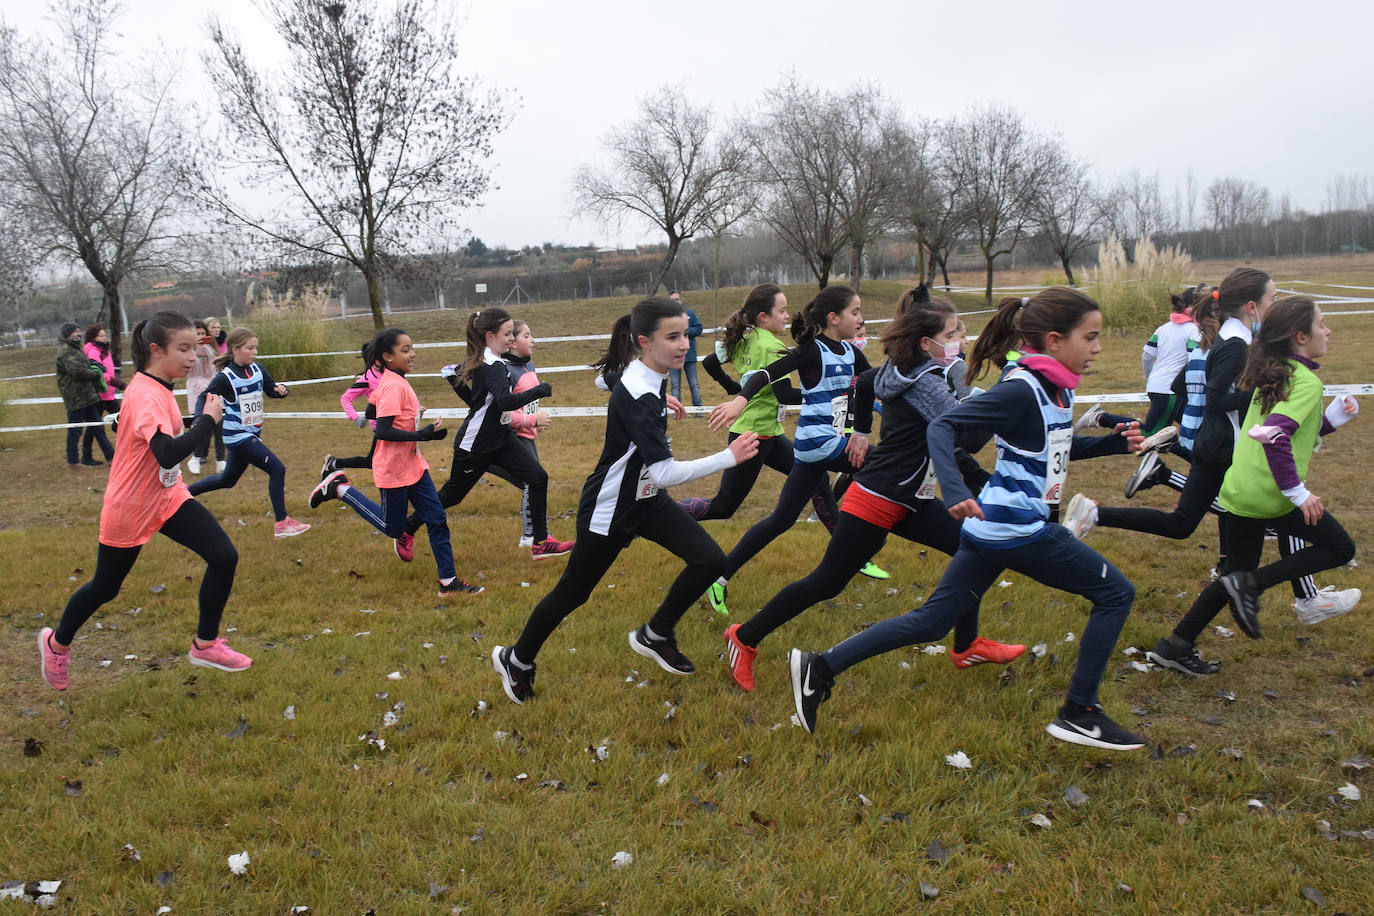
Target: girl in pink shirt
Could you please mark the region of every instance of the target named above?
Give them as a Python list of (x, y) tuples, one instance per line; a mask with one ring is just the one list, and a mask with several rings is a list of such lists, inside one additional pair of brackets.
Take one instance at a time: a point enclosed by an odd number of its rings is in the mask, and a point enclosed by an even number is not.
[(200, 555), (208, 564), (199, 594), (199, 624), (188, 655), (191, 665), (238, 672), (251, 666), (252, 659), (229, 648), (217, 631), (233, 582), (239, 555), (212, 514), (191, 497), (180, 473), (180, 462), (206, 440), (223, 413), (220, 398), (208, 394), (204, 412), (190, 432), (183, 432), (182, 416), (172, 392), (173, 379), (184, 378), (195, 360), (195, 334), (190, 321), (178, 313), (163, 310), (133, 329), (131, 347), (137, 373), (126, 388), (108, 484), (104, 494), (95, 575), (70, 597), (56, 630), (44, 626), (37, 637), (43, 679), (56, 690), (67, 689), (69, 650), (77, 631), (99, 607), (115, 598), (145, 543), (159, 532)]

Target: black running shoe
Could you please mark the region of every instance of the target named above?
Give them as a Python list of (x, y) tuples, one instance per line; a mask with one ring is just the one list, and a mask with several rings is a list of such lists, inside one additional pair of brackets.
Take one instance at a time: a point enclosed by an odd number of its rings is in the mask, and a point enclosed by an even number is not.
[(678, 648), (673, 638), (655, 639), (648, 634), (647, 625), (628, 634), (629, 645), (637, 654), (653, 660), (664, 670), (672, 674), (686, 675), (694, 673), (695, 669), (694, 665)]
[(1259, 618), (1261, 592), (1253, 574), (1248, 571), (1239, 571), (1220, 576), (1219, 581), (1225, 590), (1230, 603), (1233, 617), (1243, 632), (1252, 639), (1263, 638)]
[[(1152, 478), (1162, 465), (1158, 452), (1151, 450), (1144, 453), (1137, 468), (1128, 479), (1124, 489), (1125, 498), (1133, 498), (1138, 491), (1146, 487), (1146, 481)], [(1167, 467), (1164, 472), (1167, 474)]]
[(456, 595), (473, 595), (481, 593), (485, 590), (483, 586), (468, 583), (460, 577), (456, 577), (446, 585), (441, 581), (438, 585), (438, 597), (444, 598)]
[(531, 663), (528, 668), (522, 668), (510, 661), (514, 649), (497, 645), (492, 649), (491, 658), (494, 670), (500, 677), (504, 691), (513, 702), (520, 704), (534, 695), (532, 686), (537, 667)]
[(1215, 675), (1220, 669), (1221, 663), (1203, 660), (1194, 646), (1183, 649), (1175, 648), (1167, 638), (1161, 638), (1152, 651), (1146, 652), (1146, 657), (1157, 665), (1196, 677)]
[(350, 483), (342, 471), (334, 471), (321, 480), (311, 492), (308, 501), (310, 508), (317, 508), (325, 502), (339, 497), (338, 491), (341, 486)]
[(814, 733), (820, 704), (829, 698), (834, 682), (833, 677), (821, 674), (816, 663), (821, 656), (817, 653), (807, 652), (794, 648), (789, 651), (789, 671), (796, 712), (802, 726), (808, 733)]
[(1137, 750), (1145, 745), (1144, 739), (1125, 730), (1106, 715), (1100, 705), (1084, 706), (1072, 703), (1067, 703), (1060, 707), (1057, 718), (1046, 726), (1046, 730), (1051, 736), (1067, 742), (1110, 750)]

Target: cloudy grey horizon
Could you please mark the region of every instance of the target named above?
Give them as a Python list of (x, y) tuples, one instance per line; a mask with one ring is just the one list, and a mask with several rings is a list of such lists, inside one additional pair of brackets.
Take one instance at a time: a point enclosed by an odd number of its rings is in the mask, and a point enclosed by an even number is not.
[[(639, 98), (666, 84), (679, 84), (692, 101), (710, 103), (722, 125), (754, 105), (789, 72), (803, 83), (839, 91), (863, 81), (880, 87), (912, 119), (943, 119), (989, 103), (1014, 107), (1035, 130), (1056, 134), (1104, 182), (1132, 171), (1159, 176), (1165, 206), (1170, 209), (1190, 170), (1200, 188), (1225, 176), (1250, 180), (1309, 212), (1323, 209), (1329, 184), (1339, 176), (1369, 175), (1374, 122), (1367, 93), (1373, 73), (1366, 47), (1374, 20), (1371, 4), (1318, 0), (1304, 5), (1252, 2), (1242, 15), (1204, 4), (1166, 0), (1133, 10), (1080, 2), (1025, 4), (1004, 0), (939, 6), (860, 0), (839, 6), (814, 2), (740, 4), (711, 0), (675, 6), (604, 0), (598, 4), (454, 2), (460, 21), (460, 69), (508, 96), (515, 112), (489, 163), (494, 184), (481, 205), (459, 215), (460, 224), (491, 247), (545, 243), (628, 245), (661, 240), (651, 227), (635, 223), (607, 227), (574, 214), (569, 178), (580, 163), (603, 160), (602, 138), (635, 116)], [(279, 43), (252, 4), (223, 4), (208, 0), (127, 0), (119, 25), (121, 48), (149, 50), (160, 42), (162, 59), (180, 57), (182, 98), (211, 98), (199, 55), (206, 46), (205, 20), (214, 12), (270, 61)], [(3, 19), (27, 36), (47, 27), (40, 6), (6, 9)]]

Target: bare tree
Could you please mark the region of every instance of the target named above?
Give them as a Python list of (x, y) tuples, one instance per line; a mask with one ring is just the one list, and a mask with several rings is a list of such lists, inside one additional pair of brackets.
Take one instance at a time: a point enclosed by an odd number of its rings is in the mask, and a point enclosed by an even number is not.
[(918, 274), (926, 284), (932, 283), (937, 268), (943, 270), (946, 288), (949, 284), (947, 263), (949, 251), (963, 227), (963, 214), (959, 207), (954, 190), (938, 166), (937, 155), (938, 131), (936, 125), (924, 123), (909, 130), (905, 143), (905, 150), (898, 158), (899, 179), (895, 197), (895, 225), (909, 233), (917, 244)]
[[(324, 257), (352, 264), (366, 281), (374, 324), (383, 326), (382, 266), (386, 257), (400, 256), (412, 243), (430, 244), (448, 234), (447, 218), (482, 197), (490, 180), (483, 161), (490, 155), (492, 138), (507, 122), (503, 102), (495, 92), (480, 93), (473, 81), (459, 76), (456, 25), (432, 0), (401, 0), (385, 13), (374, 0), (261, 0), (261, 9), (286, 46), (289, 58), (280, 74), (257, 69), (242, 46), (217, 20), (209, 24), (212, 49), (204, 56), (229, 136), (219, 157), (230, 166), (218, 175), (201, 174), (197, 184), (204, 199), (221, 214), (283, 250), (305, 258)], [(272, 195), (272, 205), (249, 206), (225, 188), (230, 178)]]
[(822, 289), (827, 285), (835, 261), (850, 245), (852, 222), (845, 217), (844, 184), (848, 166), (836, 133), (830, 96), (789, 78), (776, 88), (766, 91), (761, 110), (739, 127), (753, 155), (754, 175), (760, 189), (760, 216), (785, 244), (804, 260)]
[(991, 304), (995, 258), (1013, 253), (1016, 245), (1035, 224), (1034, 200), (1047, 180), (1054, 157), (1053, 146), (1023, 125), (1020, 115), (1007, 107), (974, 108), (968, 115), (946, 123), (942, 130), (940, 164), (986, 262), (986, 301)]
[[(179, 221), (186, 204), (177, 175), (188, 140), (167, 94), (172, 79), (110, 62), (108, 44), (117, 7), (113, 0), (56, 0), (51, 9), (61, 34), (58, 43), (38, 39), (24, 40), (12, 29), (0, 33), (0, 164), (12, 206), (35, 234), (42, 256), (71, 258), (81, 263), (103, 290), (99, 317), (107, 322), (114, 359), (120, 360), (125, 318), (120, 290), (126, 279), (139, 272), (165, 268), (178, 262)], [(117, 78), (115, 74), (134, 74), (130, 80)]]
[(668, 243), (662, 262), (651, 281), (651, 289), (657, 289), (668, 275), (682, 242), (713, 226), (720, 211), (739, 195), (745, 176), (745, 149), (716, 136), (710, 106), (693, 104), (679, 87), (667, 86), (640, 100), (640, 115), (625, 127), (612, 130), (603, 143), (611, 158), (609, 166), (582, 164), (572, 176), (575, 204), (607, 224), (628, 217), (646, 220), (665, 235)]
[(1088, 174), (1088, 165), (1061, 151), (1056, 151), (1048, 167), (1046, 178), (1033, 202), (1039, 228), (1059, 260), (1070, 286), (1076, 286), (1071, 261), (1080, 251), (1094, 241), (1099, 218), (1095, 190)]
[(903, 181), (903, 159), (911, 154), (915, 136), (896, 105), (884, 97), (880, 89), (871, 84), (857, 86), (841, 96), (831, 98), (828, 106), (843, 167), (839, 188), (840, 214), (847, 230), (850, 252), (850, 283), (857, 291), (861, 288), (865, 251), (868, 245), (894, 224), (898, 211), (893, 202)]
[(1097, 200), (1098, 215), (1106, 232), (1113, 234), (1121, 240), (1129, 261), (1134, 259), (1135, 240), (1171, 230), (1165, 214), (1158, 173), (1143, 178), (1138, 170), (1133, 170), (1099, 193)]
[(1204, 196), (1204, 204), (1211, 226), (1218, 234), (1224, 250), (1242, 247), (1239, 237), (1246, 226), (1262, 224), (1267, 217), (1269, 209), (1269, 191), (1253, 182), (1238, 178), (1220, 178), (1210, 183)]

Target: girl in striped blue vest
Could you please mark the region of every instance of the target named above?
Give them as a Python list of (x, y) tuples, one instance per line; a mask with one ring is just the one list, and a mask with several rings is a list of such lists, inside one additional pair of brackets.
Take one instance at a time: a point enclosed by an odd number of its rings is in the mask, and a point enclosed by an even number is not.
[[(873, 405), (872, 373), (866, 357), (850, 343), (863, 324), (860, 297), (847, 286), (828, 286), (799, 313), (791, 332), (798, 345), (786, 356), (750, 374), (737, 397), (714, 408), (708, 426), (715, 431), (728, 428), (738, 418), (752, 397), (772, 382), (797, 371), (802, 387), (801, 409), (794, 441), (794, 464), (788, 474), (773, 512), (748, 530), (728, 556), (726, 573), (708, 591), (708, 599), (717, 611), (724, 612), (727, 582), (746, 562), (794, 525), (806, 501), (818, 496), (817, 512), (828, 529), (833, 531), (838, 514), (827, 471), (852, 471), (862, 466), (868, 447)], [(875, 577), (886, 578), (888, 574), (880, 569)], [(847, 433), (852, 412), (853, 433)]]
[[(1142, 438), (1137, 424), (1120, 424), (1111, 436), (1075, 437), (1073, 411), (1074, 389), (1101, 349), (1102, 316), (1097, 303), (1077, 290), (1053, 287), (1028, 298), (1005, 298), (970, 355), (969, 379), (976, 379), (981, 369), (1020, 342), (1020, 362), (986, 393), (968, 400), (930, 422), (926, 441), (950, 516), (964, 521), (957, 551), (930, 600), (923, 607), (876, 624), (821, 654), (792, 649), (789, 659), (795, 705), (804, 728), (814, 730), (818, 709), (840, 672), (880, 653), (942, 638), (1009, 568), (1042, 583), (1087, 598), (1093, 603), (1066, 701), (1046, 730), (1060, 740), (1107, 749), (1130, 750), (1143, 747), (1144, 741), (1110, 719), (1099, 704), (1098, 685), (1134, 599), (1134, 586), (1111, 563), (1049, 518), (1062, 493), (1069, 460), (1138, 449)], [(977, 500), (966, 488), (953, 452), (956, 436), (977, 430), (995, 433), (997, 465)]]
[(227, 336), (228, 351), (216, 360), (217, 374), (206, 388), (206, 393), (220, 396), (223, 400), (222, 434), (229, 455), (223, 472), (203, 478), (190, 486), (191, 496), (218, 489), (233, 488), (249, 465), (262, 469), (269, 477), (269, 496), (275, 517), (274, 536), (278, 539), (300, 535), (312, 526), (297, 521), (287, 514), (284, 493), (285, 466), (260, 439), (264, 417), (264, 397), (285, 398), (289, 393), (286, 386), (278, 383), (256, 361), (258, 338), (247, 328), (237, 327)]

